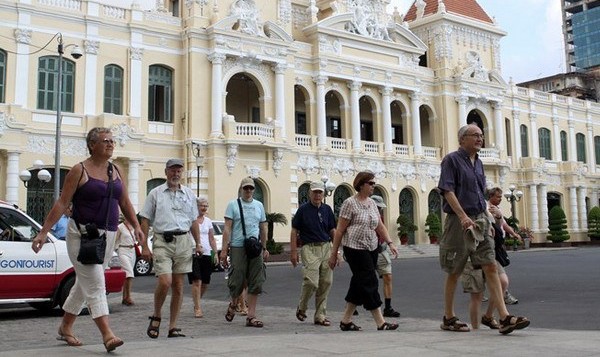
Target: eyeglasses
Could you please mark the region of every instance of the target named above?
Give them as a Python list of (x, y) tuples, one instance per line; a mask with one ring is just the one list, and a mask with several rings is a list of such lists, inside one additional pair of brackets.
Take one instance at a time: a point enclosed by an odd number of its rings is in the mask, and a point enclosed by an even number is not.
[(111, 139), (104, 139), (100, 142), (106, 145), (114, 145), (115, 143), (115, 141)]
[(207, 208), (210, 206), (205, 204), (203, 205), (199, 205), (199, 207), (203, 208)]
[(477, 139), (484, 139), (484, 134), (469, 134), (465, 136), (469, 136)]
[(376, 182), (374, 181), (368, 181), (367, 183), (371, 186), (377, 185), (376, 184)]
[(250, 186), (244, 186), (243, 189), (244, 190), (250, 191), (255, 189), (254, 187)]

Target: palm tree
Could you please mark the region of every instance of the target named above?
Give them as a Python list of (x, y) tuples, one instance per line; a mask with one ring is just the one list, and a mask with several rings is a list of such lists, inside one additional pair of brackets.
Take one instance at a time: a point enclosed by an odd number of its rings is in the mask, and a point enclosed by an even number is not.
[(267, 248), (271, 254), (277, 254), (282, 252), (283, 248), (280, 244), (276, 244), (273, 238), (274, 230), (274, 224), (288, 225), (287, 217), (281, 213), (266, 213), (266, 219), (268, 224), (267, 237)]

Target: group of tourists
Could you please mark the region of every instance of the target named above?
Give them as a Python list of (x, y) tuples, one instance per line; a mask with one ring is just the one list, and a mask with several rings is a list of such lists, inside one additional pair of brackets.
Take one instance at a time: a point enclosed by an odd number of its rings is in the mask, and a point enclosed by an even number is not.
[[(163, 306), (170, 290), (171, 294), (167, 338), (186, 336), (177, 325), (183, 298), (183, 285), (186, 274), (192, 287), (195, 317), (203, 317), (200, 301), (210, 282), (210, 273), (214, 264), (230, 265), (228, 281), (230, 300), (224, 316), (227, 321), (232, 321), (243, 305), (246, 326), (260, 328), (265, 325), (257, 315), (257, 301), (266, 278), (264, 261), (268, 259), (266, 212), (261, 202), (253, 198), (255, 183), (251, 177), (242, 178), (237, 197), (226, 206), (221, 255), (217, 256), (211, 220), (206, 215), (209, 200), (196, 197), (191, 189), (181, 184), (184, 162), (180, 159), (168, 159), (165, 168), (166, 182), (150, 191), (138, 216), (130, 202), (121, 169), (110, 161), (115, 145), (110, 128), (94, 128), (88, 133), (86, 141), (90, 157), (74, 166), (66, 176), (63, 191), (47, 216), (41, 230), (32, 243), (33, 251), (39, 252), (54, 224), (73, 206), (66, 230), (67, 248), (76, 273), (76, 281), (63, 307), (64, 315), (56, 337), (71, 346), (81, 346), (81, 341), (73, 334), (73, 324), (85, 304), (101, 333), (105, 348), (109, 353), (124, 343), (110, 328), (104, 280), (104, 270), (114, 249), (122, 250), (126, 268), (130, 264), (133, 245), (140, 244), (143, 258), (153, 261), (157, 282), (154, 294), (154, 306), (146, 334), (153, 339), (160, 337)], [(310, 183), (309, 201), (299, 207), (293, 218), (290, 237), (291, 263), (295, 268), (301, 261), (303, 274), (300, 296), (295, 315), (299, 321), (306, 321), (310, 298), (315, 297), (314, 325), (331, 326), (327, 311), (327, 299), (333, 279), (333, 272), (343, 258), (353, 274), (345, 297), (346, 304), (339, 326), (342, 331), (358, 331), (363, 329), (352, 321), (358, 305), (369, 311), (378, 330), (395, 330), (400, 325), (384, 318), (401, 316), (391, 305), (391, 259), (399, 253), (382, 219), (381, 210), (386, 206), (382, 197), (373, 195), (376, 182), (373, 172), (361, 171), (352, 181), (356, 194), (343, 201), (336, 224), (332, 209), (322, 201), (326, 189), (321, 181)], [(454, 314), (454, 295), (457, 283), (469, 261), (471, 268), (480, 269), (485, 277), (491, 307), (482, 318), (482, 324), (495, 326), (503, 334), (528, 327), (529, 319), (509, 314), (503, 298), (502, 274), (495, 260), (492, 223), (496, 210), (485, 202), (486, 182), (482, 163), (477, 154), (483, 143), (481, 128), (468, 124), (458, 131), (459, 148), (442, 159), (438, 189), (443, 197), (443, 209), (447, 216), (439, 246), (440, 267), (447, 273), (444, 289), (444, 314), (441, 326), (443, 330), (465, 332), (470, 328)], [(82, 226), (94, 223), (106, 238), (104, 264), (84, 264), (77, 260), (82, 240)], [(132, 271), (124, 284), (123, 304), (132, 306), (131, 289)], [(147, 239), (151, 227), (153, 231), (153, 250), (149, 249)], [(379, 277), (384, 281), (384, 303), (379, 293)], [(499, 323), (492, 316), (494, 309), (498, 312)], [(119, 227), (119, 212), (123, 214)]]

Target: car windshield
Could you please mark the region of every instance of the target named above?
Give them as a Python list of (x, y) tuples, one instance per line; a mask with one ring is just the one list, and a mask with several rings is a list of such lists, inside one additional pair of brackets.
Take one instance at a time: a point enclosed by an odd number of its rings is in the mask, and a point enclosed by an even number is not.
[(13, 210), (2, 207), (0, 207), (0, 240), (5, 241), (22, 241), (29, 242), (36, 236), (39, 231), (26, 217)]
[(213, 230), (215, 235), (222, 235), (223, 233), (224, 226), (224, 222), (217, 222), (213, 221)]

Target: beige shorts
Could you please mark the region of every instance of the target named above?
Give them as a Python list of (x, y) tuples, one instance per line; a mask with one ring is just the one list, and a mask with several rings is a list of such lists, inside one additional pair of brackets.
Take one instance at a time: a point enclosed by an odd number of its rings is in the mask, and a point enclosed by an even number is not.
[(392, 274), (392, 258), (390, 250), (387, 244), (384, 244), (384, 250), (378, 254), (378, 259), (376, 268), (379, 275), (380, 276)]
[(154, 233), (153, 246), (153, 258), (155, 275), (157, 276), (165, 274), (184, 274), (192, 271), (192, 261), (193, 241), (190, 237), (190, 233), (174, 237), (174, 239), (171, 243), (167, 243), (164, 239), (162, 234), (158, 233)]
[[(464, 268), (466, 263), (469, 259), (474, 265), (487, 265), (495, 263), (494, 241), (492, 237), (486, 234), (481, 242), (476, 247), (468, 242), (468, 239), (457, 215), (453, 214), (448, 214), (445, 221), (443, 234), (439, 244), (439, 259), (442, 270), (450, 274), (461, 274)], [(474, 221), (479, 218), (486, 217), (483, 212), (481, 215), (469, 217)]]
[(463, 292), (468, 293), (480, 293), (485, 291), (485, 282), (483, 270), (481, 268), (475, 269), (471, 263), (467, 262), (462, 273), (460, 278), (463, 288)]

